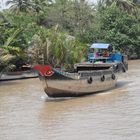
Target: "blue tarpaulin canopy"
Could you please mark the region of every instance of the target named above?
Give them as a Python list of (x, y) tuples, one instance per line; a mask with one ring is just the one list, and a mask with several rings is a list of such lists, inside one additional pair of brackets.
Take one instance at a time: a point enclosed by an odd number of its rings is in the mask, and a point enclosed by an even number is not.
[(97, 48), (98, 49), (108, 49), (110, 45), (111, 44), (99, 43), (94, 43), (89, 47), (95, 49)]

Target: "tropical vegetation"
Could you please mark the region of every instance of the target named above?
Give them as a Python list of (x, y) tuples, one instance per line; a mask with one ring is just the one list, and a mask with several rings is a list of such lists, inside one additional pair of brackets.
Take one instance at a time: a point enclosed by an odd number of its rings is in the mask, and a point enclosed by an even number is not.
[(94, 42), (103, 42), (110, 43), (114, 46), (116, 50), (122, 52), (127, 53), (130, 57), (135, 56), (136, 58), (140, 58), (140, 0), (98, 0), (96, 4), (92, 4), (85, 0), (8, 0), (6, 3), (9, 8), (0, 11), (0, 71), (11, 66), (18, 69), (24, 64), (28, 63), (33, 65), (34, 64), (49, 64), (55, 67), (73, 68), (72, 67), (74, 63), (86, 60), (87, 52), (90, 44)]

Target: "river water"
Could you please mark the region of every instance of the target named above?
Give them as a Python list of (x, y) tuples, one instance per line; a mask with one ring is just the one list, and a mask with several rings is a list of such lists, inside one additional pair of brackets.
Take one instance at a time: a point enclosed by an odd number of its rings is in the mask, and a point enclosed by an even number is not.
[(139, 140), (140, 138), (140, 72), (139, 74), (140, 66), (140, 59), (135, 61), (129, 61), (129, 71), (119, 76), (117, 85), (115, 89), (104, 92), (97, 94), (82, 97), (72, 98), (63, 98), (53, 99), (48, 97), (44, 92), (40, 81), (37, 79), (20, 80), (0, 83), (0, 140)]

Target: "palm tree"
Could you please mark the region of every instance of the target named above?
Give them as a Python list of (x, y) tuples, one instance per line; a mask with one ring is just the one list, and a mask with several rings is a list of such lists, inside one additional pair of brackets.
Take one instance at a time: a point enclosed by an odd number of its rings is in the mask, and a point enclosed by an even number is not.
[[(106, 7), (115, 6), (119, 8), (120, 10), (128, 12), (130, 14), (132, 14), (136, 16), (137, 18), (138, 15), (137, 14), (138, 8), (136, 4), (137, 2), (136, 1), (140, 1), (138, 0), (133, 0), (133, 1), (129, 0), (99, 0), (98, 4), (100, 8), (101, 6), (101, 8)], [(134, 2), (134, 1), (135, 1), (135, 4)]]
[(72, 68), (74, 63), (80, 62), (81, 58), (83, 58), (83, 48), (85, 48), (85, 46), (78, 41), (72, 36), (70, 36), (64, 33), (60, 33), (58, 29), (58, 26), (55, 26), (55, 29), (49, 30), (48, 32), (44, 32), (43, 28), (42, 31), (39, 32), (33, 37), (31, 45), (32, 45), (29, 51), (30, 51), (31, 59), (34, 60), (34, 63), (45, 64), (49, 64), (54, 67), (56, 67), (67, 66), (64, 68)]
[(45, 8), (47, 8), (52, 2), (52, 0), (32, 0), (33, 10), (34, 8), (35, 12), (39, 13), (40, 12), (44, 12)]
[(16, 13), (23, 12), (28, 12), (33, 10), (32, 3), (32, 1), (30, 0), (9, 0), (6, 2), (7, 3), (5, 4), (10, 6), (10, 10), (11, 10)]

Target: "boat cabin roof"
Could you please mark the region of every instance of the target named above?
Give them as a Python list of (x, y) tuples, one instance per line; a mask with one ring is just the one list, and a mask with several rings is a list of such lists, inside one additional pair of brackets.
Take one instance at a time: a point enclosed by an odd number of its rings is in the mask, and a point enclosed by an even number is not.
[(90, 48), (95, 49), (108, 49), (110, 46), (110, 44), (102, 43), (93, 43), (90, 47)]

